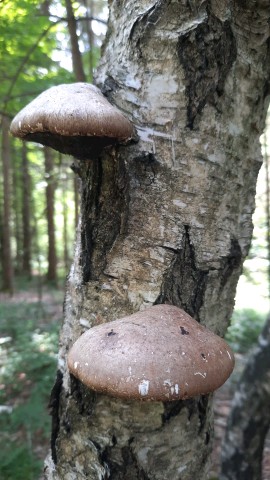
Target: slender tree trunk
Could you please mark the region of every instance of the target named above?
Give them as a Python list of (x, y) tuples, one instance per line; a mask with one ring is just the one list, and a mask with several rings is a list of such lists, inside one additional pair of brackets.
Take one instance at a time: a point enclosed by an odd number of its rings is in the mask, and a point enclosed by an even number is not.
[(74, 176), (73, 184), (74, 186), (74, 197), (75, 223), (75, 232), (76, 230), (78, 225), (79, 217), (79, 178), (78, 180), (77, 176)]
[(256, 179), (261, 163), (259, 137), (264, 127), (270, 71), (269, 52), (269, 4), (257, 2), (255, 16), (252, 2), (230, 3), (223, 1), (188, 2), (124, 0), (110, 3), (110, 18), (107, 38), (97, 81), (113, 104), (117, 104), (136, 125), (139, 142), (105, 151), (97, 161), (79, 162), (82, 183), (81, 216), (74, 261), (67, 287), (58, 374), (51, 401), (53, 420), (52, 448), (46, 464), (47, 479), (174, 480), (206, 479), (213, 436), (211, 396), (199, 397), (184, 401), (147, 403), (121, 400), (92, 392), (69, 375), (66, 366), (66, 355), (69, 347), (86, 327), (109, 321), (158, 303), (169, 303), (183, 308), (197, 320), (221, 335), (225, 333), (233, 307), (236, 286), (251, 239)]
[[(269, 160), (269, 156), (267, 147), (268, 145), (267, 136), (265, 131), (264, 138), (264, 155), (265, 177), (265, 186), (266, 198), (265, 202), (266, 228), (267, 226), (266, 233), (267, 256), (268, 262), (267, 276), (268, 286), (268, 290), (269, 308), (270, 306), (270, 183)], [(268, 130), (270, 123), (269, 115), (267, 116)]]
[[(84, 71), (81, 53), (79, 47), (79, 41), (76, 28), (77, 28), (73, 9), (72, 0), (65, 0), (66, 7), (68, 19), (68, 28), (70, 37), (72, 54), (72, 58), (73, 70), (77, 82), (86, 82), (86, 76)], [(75, 213), (75, 228), (77, 228), (79, 216), (79, 196), (78, 179), (74, 176), (74, 191)]]
[(34, 204), (33, 206), (32, 204), (33, 218), (33, 257), (37, 266), (37, 271), (38, 275), (37, 282), (37, 291), (38, 295), (39, 303), (42, 309), (42, 298), (43, 294), (42, 283), (42, 278), (41, 257), (41, 251), (39, 242), (40, 242), (39, 236), (38, 234), (39, 230), (38, 226), (37, 211)]
[(66, 174), (65, 178), (62, 184), (62, 196), (63, 218), (63, 258), (65, 270), (66, 274), (68, 272), (69, 264), (70, 266), (68, 251), (68, 213), (67, 198), (66, 193), (68, 189), (68, 174)]
[(32, 242), (31, 235), (30, 210), (31, 200), (31, 183), (30, 178), (28, 156), (27, 147), (25, 143), (23, 143), (22, 148), (22, 210), (23, 232), (23, 244), (22, 265), (22, 269), (24, 274), (31, 278), (31, 246)]
[(68, 246), (68, 240), (67, 221), (67, 217), (68, 211), (66, 203), (65, 204), (66, 196), (64, 192), (63, 201), (63, 238), (64, 250), (63, 255), (65, 271), (66, 273), (68, 270), (69, 265)]
[(13, 284), (13, 271), (11, 249), (11, 208), (10, 204), (11, 200), (10, 175), (11, 155), (10, 147), (9, 128), (10, 122), (6, 116), (2, 116), (2, 153), (3, 175), (3, 188), (4, 192), (3, 207), (3, 228), (2, 237), (3, 241), (2, 256), (2, 289), (8, 292), (12, 295), (14, 287)]
[[(2, 260), (3, 256), (3, 200), (1, 197), (0, 210), (0, 261), (1, 259), (0, 266), (0, 278), (2, 279), (3, 264)], [(1, 174), (2, 172), (2, 164), (1, 166)]]
[[(89, 73), (91, 80), (93, 80), (94, 70), (94, 56), (93, 52), (94, 46), (94, 34), (92, 28), (92, 21), (90, 21), (92, 20), (86, 21), (86, 31), (88, 40), (89, 48)], [(84, 0), (84, 4), (87, 12), (87, 16), (92, 17), (90, 16), (94, 17), (94, 2), (91, 0)]]
[(47, 279), (50, 281), (56, 281), (57, 277), (57, 259), (55, 239), (55, 223), (54, 219), (55, 207), (54, 203), (55, 185), (54, 175), (53, 171), (54, 167), (54, 160), (53, 153), (51, 149), (47, 147), (44, 148), (45, 166), (45, 171), (47, 183), (46, 190), (46, 204), (47, 214), (48, 236), (48, 266)]
[(22, 228), (22, 217), (21, 213), (22, 209), (22, 201), (21, 168), (18, 168), (18, 162), (15, 155), (12, 155), (12, 162), (11, 166), (12, 170), (12, 203), (11, 208), (13, 212), (13, 229), (15, 242), (14, 263), (14, 274), (21, 274), (22, 272), (23, 241)]
[(66, 10), (67, 10), (68, 28), (69, 33), (70, 37), (72, 56), (73, 69), (77, 82), (85, 82), (86, 79), (83, 67), (82, 59), (79, 47), (79, 41), (77, 33), (76, 19), (75, 18), (73, 9), (72, 0), (65, 0)]

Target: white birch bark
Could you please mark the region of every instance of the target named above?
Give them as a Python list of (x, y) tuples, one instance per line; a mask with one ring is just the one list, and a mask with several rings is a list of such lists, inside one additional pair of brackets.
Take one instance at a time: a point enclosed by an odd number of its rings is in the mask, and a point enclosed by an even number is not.
[(268, 100), (269, 70), (269, 5), (266, 0), (257, 2), (199, 1), (114, 0), (110, 4), (110, 20), (97, 82), (111, 101), (126, 113), (137, 128), (138, 142), (105, 152), (97, 162), (81, 162), (79, 168), (82, 181), (82, 211), (74, 262), (68, 281), (65, 305), (65, 318), (61, 339), (58, 381), (52, 395), (53, 424), (52, 457), (48, 457), (45, 470), (47, 479), (113, 479), (186, 480), (207, 478), (208, 460), (213, 436), (211, 399), (207, 397), (169, 403), (153, 403), (125, 402), (91, 392), (69, 376), (66, 366), (66, 354), (71, 343), (88, 327), (123, 316), (156, 303), (169, 303), (179, 306), (218, 334), (224, 335), (232, 311), (236, 286), (251, 239), (256, 179), (261, 163), (259, 137), (262, 132)]

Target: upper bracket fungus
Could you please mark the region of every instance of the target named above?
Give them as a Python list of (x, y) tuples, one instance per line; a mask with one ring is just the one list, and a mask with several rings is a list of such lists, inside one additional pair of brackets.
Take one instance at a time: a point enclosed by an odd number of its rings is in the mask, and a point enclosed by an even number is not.
[(81, 335), (71, 348), (68, 355), (68, 366), (71, 373), (91, 389), (103, 393), (126, 399), (136, 399), (158, 401), (169, 401), (188, 398), (209, 393), (220, 387), (230, 375), (234, 366), (234, 356), (230, 348), (224, 340), (194, 320), (185, 312), (177, 307), (168, 305), (157, 305), (121, 319), (94, 327)]
[(33, 141), (53, 148), (62, 153), (69, 154), (79, 159), (89, 159), (97, 156), (104, 147), (121, 143), (126, 143), (135, 137), (133, 125), (115, 106), (111, 105), (98, 88), (93, 85), (85, 83), (75, 83), (55, 86), (43, 92), (16, 115), (11, 124), (10, 130), (13, 136), (18, 137), (24, 140)]

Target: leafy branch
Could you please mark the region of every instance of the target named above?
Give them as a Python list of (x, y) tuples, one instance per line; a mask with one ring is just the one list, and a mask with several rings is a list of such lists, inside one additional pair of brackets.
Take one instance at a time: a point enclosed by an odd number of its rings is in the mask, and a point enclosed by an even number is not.
[(7, 93), (4, 98), (4, 101), (2, 110), (5, 111), (9, 102), (11, 98), (11, 94), (16, 83), (24, 67), (27, 63), (32, 54), (38, 46), (42, 39), (47, 36), (48, 32), (56, 25), (61, 22), (61, 20), (57, 20), (51, 24), (44, 30), (41, 33), (34, 44), (32, 45), (23, 59), (16, 72), (12, 80)]

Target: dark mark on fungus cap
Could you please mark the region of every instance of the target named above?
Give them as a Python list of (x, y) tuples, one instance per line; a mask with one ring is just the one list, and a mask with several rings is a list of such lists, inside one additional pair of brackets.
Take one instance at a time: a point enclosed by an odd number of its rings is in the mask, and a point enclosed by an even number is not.
[(104, 147), (120, 143), (125, 143), (134, 138), (134, 130), (131, 123), (115, 106), (111, 105), (98, 88), (93, 85), (85, 83), (75, 83), (55, 86), (45, 91), (19, 112), (12, 121), (10, 129), (13, 136), (29, 141), (33, 141), (50, 147), (62, 153), (68, 154), (80, 159), (89, 159), (98, 155)]
[[(224, 340), (206, 328), (199, 324), (185, 312), (177, 307), (168, 305), (156, 305), (133, 315), (91, 328), (78, 339), (71, 348), (68, 355), (68, 366), (71, 373), (91, 389), (103, 393), (126, 399), (136, 399), (158, 401), (169, 401), (207, 394), (219, 388), (229, 377), (234, 367), (234, 357), (231, 350)], [(182, 327), (190, 334), (181, 334)]]

